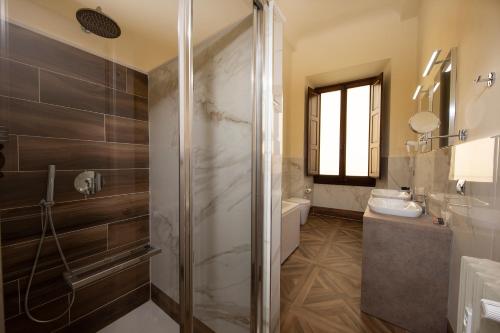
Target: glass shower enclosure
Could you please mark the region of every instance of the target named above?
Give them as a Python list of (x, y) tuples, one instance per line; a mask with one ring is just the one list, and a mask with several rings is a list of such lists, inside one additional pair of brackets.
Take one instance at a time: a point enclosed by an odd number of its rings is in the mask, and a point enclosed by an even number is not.
[(279, 236), (281, 201), (281, 19), (273, 2), (221, 0), (108, 1), (86, 0), (0, 0), (0, 214), (2, 295), (1, 328), (6, 332), (266, 332), (279, 330)]

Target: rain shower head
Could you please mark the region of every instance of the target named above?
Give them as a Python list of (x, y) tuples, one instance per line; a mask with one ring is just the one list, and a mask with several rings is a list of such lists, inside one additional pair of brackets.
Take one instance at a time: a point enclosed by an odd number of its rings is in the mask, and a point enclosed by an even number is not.
[(79, 9), (76, 13), (76, 18), (81, 25), (84, 31), (92, 33), (105, 38), (118, 38), (121, 34), (121, 30), (117, 23), (114, 20), (102, 13), (101, 8), (97, 6), (97, 9), (93, 9), (85, 8)]

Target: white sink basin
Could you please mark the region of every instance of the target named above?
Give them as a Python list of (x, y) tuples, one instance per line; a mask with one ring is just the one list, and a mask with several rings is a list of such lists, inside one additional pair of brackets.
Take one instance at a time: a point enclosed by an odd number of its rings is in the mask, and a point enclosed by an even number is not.
[(394, 190), (388, 189), (373, 189), (371, 193), (372, 196), (378, 198), (388, 198), (402, 200), (409, 200), (412, 198), (411, 197), (410, 193), (403, 191)]
[(377, 213), (398, 216), (415, 218), (422, 214), (422, 207), (416, 203), (412, 201), (407, 201), (403, 200), (382, 198), (377, 198), (371, 197), (368, 202), (368, 205), (372, 211)]

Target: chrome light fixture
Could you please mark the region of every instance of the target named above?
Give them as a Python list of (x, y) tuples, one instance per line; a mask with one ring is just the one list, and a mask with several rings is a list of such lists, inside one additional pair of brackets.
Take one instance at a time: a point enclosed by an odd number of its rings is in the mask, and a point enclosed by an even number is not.
[(441, 49), (438, 49), (434, 50), (430, 58), (424, 71), (422, 75), (422, 77), (424, 77), (428, 76), (434, 65), (437, 64), (442, 63), (442, 61), (437, 61), (437, 59), (441, 51)]

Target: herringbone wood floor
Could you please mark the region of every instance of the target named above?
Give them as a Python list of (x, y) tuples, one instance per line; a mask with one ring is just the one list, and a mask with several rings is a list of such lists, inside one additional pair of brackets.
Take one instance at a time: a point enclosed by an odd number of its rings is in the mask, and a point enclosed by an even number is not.
[(360, 309), (362, 243), (362, 223), (354, 221), (326, 217), (310, 216), (307, 223), (301, 227), (301, 235), (300, 246), (287, 260), (282, 266), (281, 275), (281, 332), (285, 333), (304, 332), (337, 332), (402, 333), (406, 331), (362, 313)]

